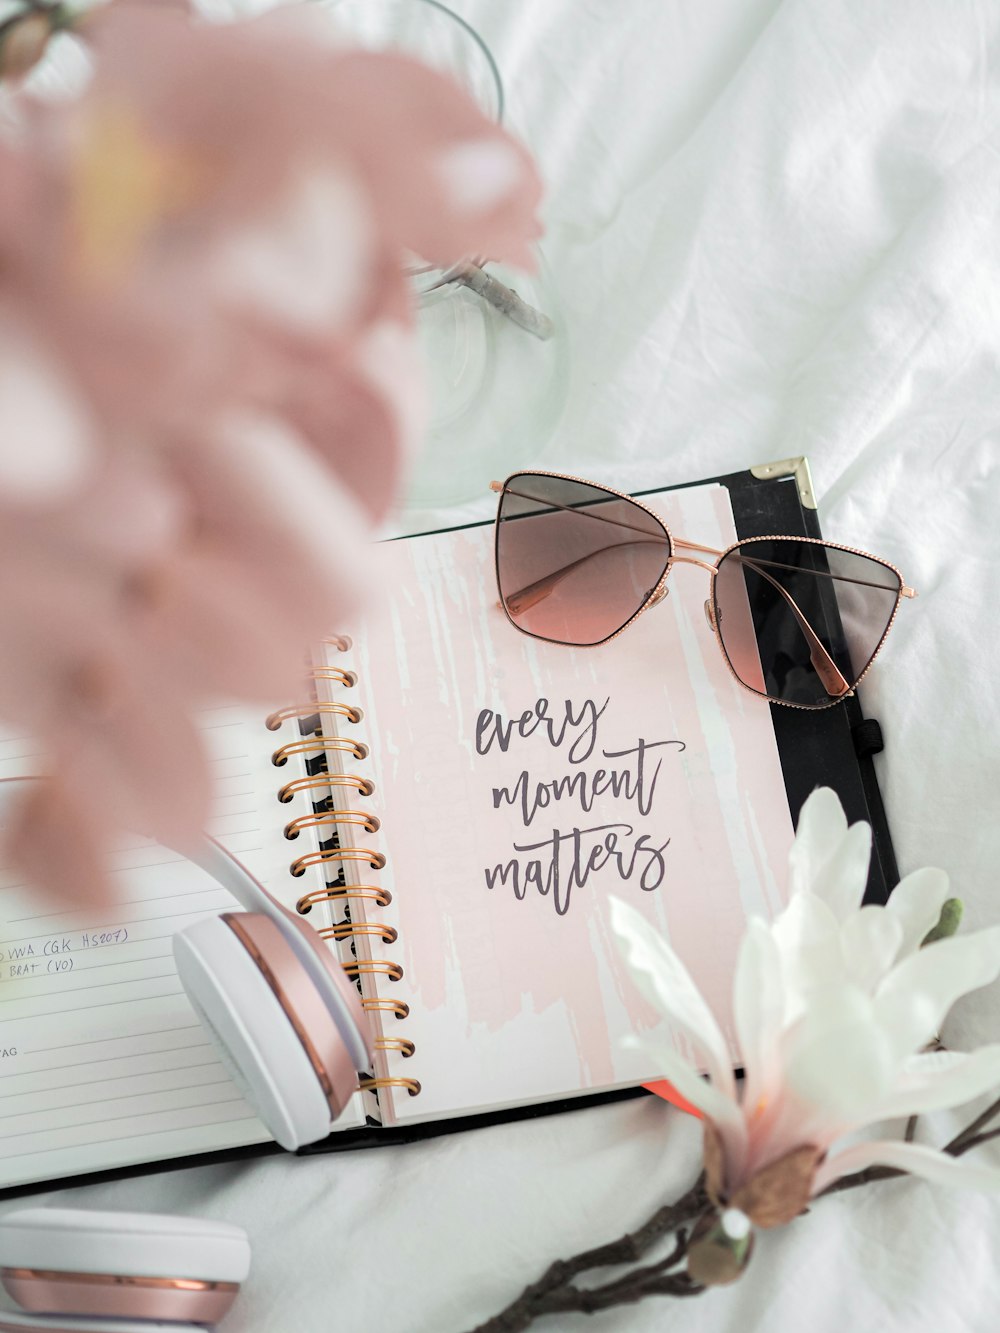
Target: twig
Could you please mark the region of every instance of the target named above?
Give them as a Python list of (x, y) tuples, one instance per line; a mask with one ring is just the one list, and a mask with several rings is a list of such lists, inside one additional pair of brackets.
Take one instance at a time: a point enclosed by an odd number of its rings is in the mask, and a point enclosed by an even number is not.
[(847, 1190), (885, 1179), (904, 1176), (908, 1173), (899, 1169), (886, 1166), (872, 1166), (861, 1171), (841, 1177), (833, 1182), (814, 1197), (814, 1201), (827, 1195)]
[(488, 273), (481, 266), (466, 260), (449, 272), (449, 279), (467, 287), (520, 327), (541, 340), (548, 340), (553, 336), (554, 326), (551, 319), (525, 302), (515, 291)]
[(965, 1150), (969, 1140), (975, 1137), (979, 1131), (1000, 1113), (1000, 1098), (999, 1097), (945, 1146), (943, 1151), (952, 1155), (958, 1155)]
[(702, 1175), (686, 1194), (674, 1203), (661, 1207), (637, 1230), (614, 1241), (581, 1253), (569, 1259), (555, 1261), (538, 1281), (527, 1286), (518, 1298), (502, 1311), (474, 1329), (471, 1333), (521, 1333), (540, 1315), (568, 1309), (596, 1309), (640, 1297), (629, 1295), (634, 1276), (638, 1276), (637, 1287), (643, 1287), (642, 1294), (651, 1294), (654, 1290), (664, 1294), (686, 1295), (698, 1292), (684, 1274), (665, 1275), (662, 1268), (678, 1261), (686, 1251), (686, 1238), (679, 1240), (665, 1260), (610, 1283), (604, 1288), (581, 1290), (571, 1285), (574, 1278), (588, 1269), (630, 1263), (641, 1257), (657, 1240), (676, 1231), (702, 1214), (709, 1205)]
[[(639, 1300), (648, 1295), (695, 1296), (705, 1289), (677, 1267), (687, 1257), (689, 1242), (687, 1224), (698, 1219), (710, 1206), (703, 1174), (682, 1198), (657, 1210), (644, 1225), (612, 1242), (553, 1263), (538, 1281), (526, 1287), (519, 1297), (493, 1318), (473, 1329), (470, 1333), (520, 1333), (545, 1314), (574, 1311), (586, 1314)], [(660, 1239), (671, 1232), (677, 1233), (672, 1249), (655, 1263), (633, 1267), (621, 1276), (597, 1287), (579, 1288), (572, 1280), (593, 1268), (633, 1264)], [(945, 1146), (943, 1151), (957, 1157), (987, 1142), (1000, 1139), (1000, 1126), (983, 1130), (1000, 1112), (1000, 1097)], [(834, 1181), (815, 1198), (884, 1180), (908, 1176), (909, 1172), (888, 1166), (875, 1165)], [(910, 1116), (904, 1134), (904, 1142), (914, 1141), (918, 1117)]]

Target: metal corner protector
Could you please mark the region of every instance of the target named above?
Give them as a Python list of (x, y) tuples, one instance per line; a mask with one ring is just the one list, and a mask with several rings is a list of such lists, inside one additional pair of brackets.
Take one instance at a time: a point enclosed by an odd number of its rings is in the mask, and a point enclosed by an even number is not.
[(804, 455), (752, 467), (749, 470), (754, 477), (760, 480), (774, 480), (790, 476), (794, 478), (802, 506), (811, 510), (818, 509), (808, 461)]

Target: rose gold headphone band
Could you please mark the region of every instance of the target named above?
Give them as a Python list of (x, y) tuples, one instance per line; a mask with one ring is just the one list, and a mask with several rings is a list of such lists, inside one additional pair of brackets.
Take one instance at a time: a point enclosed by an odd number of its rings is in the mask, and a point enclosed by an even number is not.
[[(6, 1268), (1, 1271), (5, 1291), (27, 1312), (46, 1316), (46, 1327), (56, 1333), (65, 1318), (80, 1316), (100, 1320), (93, 1326), (104, 1328), (121, 1319), (142, 1319), (214, 1326), (227, 1314), (239, 1290), (239, 1283), (188, 1278), (167, 1278), (98, 1273), (82, 1273), (22, 1268)], [(12, 1327), (0, 1312), (0, 1329)]]
[(162, 1278), (41, 1270), (22, 1268), (3, 1268), (0, 1273), (3, 1279), (66, 1282), (94, 1285), (124, 1286), (148, 1289), (188, 1291), (192, 1292), (235, 1293), (239, 1291), (239, 1283), (179, 1278)]

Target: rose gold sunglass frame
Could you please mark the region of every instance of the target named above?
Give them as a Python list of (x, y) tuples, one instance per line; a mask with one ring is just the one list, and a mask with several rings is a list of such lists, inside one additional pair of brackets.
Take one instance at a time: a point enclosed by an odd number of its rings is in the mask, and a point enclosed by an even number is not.
[[(634, 623), (645, 611), (659, 603), (667, 593), (667, 581), (675, 564), (683, 563), (695, 565), (707, 571), (710, 577), (711, 595), (704, 603), (706, 618), (727, 667), (738, 684), (756, 697), (784, 706), (809, 711), (815, 711), (833, 707), (852, 696), (873, 665), (891, 629), (903, 598), (911, 599), (917, 596), (916, 590), (907, 586), (900, 570), (888, 560), (857, 548), (829, 541), (790, 534), (769, 534), (740, 539), (721, 550), (674, 537), (663, 517), (641, 499), (598, 482), (572, 475), (535, 469), (529, 472), (521, 470), (511, 474), (503, 481), (491, 481), (489, 488), (499, 496), (494, 529), (494, 561), (500, 606), (512, 627), (529, 637), (574, 647), (597, 647), (614, 640)], [(807, 637), (814, 640), (831, 669), (846, 687), (834, 698), (825, 703), (807, 704), (797, 703), (764, 693), (743, 681), (733, 666), (719, 630), (715, 608), (715, 580), (723, 560), (733, 552), (753, 543), (774, 540), (791, 541), (821, 546), (870, 559), (895, 574), (899, 584), (892, 612), (875, 649), (861, 673), (849, 686), (826, 653), (821, 642), (787, 592), (779, 588)], [(513, 490), (510, 485), (517, 477), (546, 477), (580, 484), (624, 500), (649, 514), (666, 534), (669, 551), (664, 570), (658, 582), (635, 611), (615, 632), (592, 644), (574, 644), (537, 635), (517, 624), (510, 612), (502, 590), (499, 567), (499, 539), (503, 495), (509, 493), (531, 501), (539, 499)], [(678, 549), (716, 557), (714, 564), (690, 555), (676, 555)], [(540, 501), (554, 509), (565, 508), (549, 500)], [(862, 582), (829, 574), (843, 582)]]

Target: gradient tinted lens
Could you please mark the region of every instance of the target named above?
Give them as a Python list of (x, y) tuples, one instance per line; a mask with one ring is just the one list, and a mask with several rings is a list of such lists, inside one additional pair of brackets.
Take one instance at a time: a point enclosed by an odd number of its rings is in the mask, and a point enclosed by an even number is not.
[(512, 476), (502, 493), (497, 524), (496, 553), (499, 591), (510, 617), (519, 628), (539, 638), (568, 644), (593, 645), (611, 637), (629, 621), (649, 598), (665, 572), (670, 556), (670, 539), (663, 525), (644, 508), (599, 487), (560, 478), (528, 473)]
[(877, 560), (819, 543), (771, 538), (746, 542), (722, 558), (714, 583), (715, 617), (724, 649), (737, 676), (752, 689), (771, 698), (810, 707), (825, 707), (841, 698), (861, 677), (881, 644), (900, 598), (901, 582), (895, 571)]

